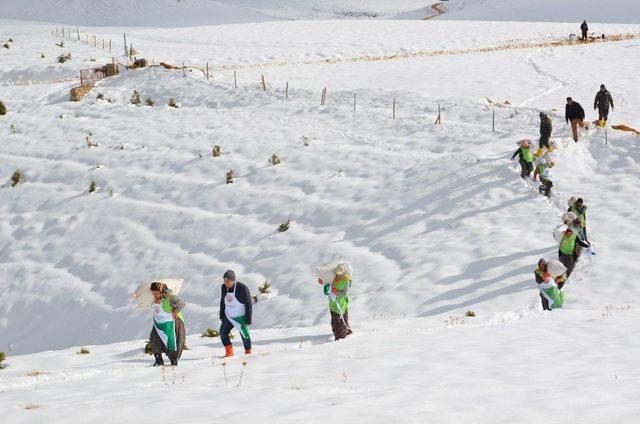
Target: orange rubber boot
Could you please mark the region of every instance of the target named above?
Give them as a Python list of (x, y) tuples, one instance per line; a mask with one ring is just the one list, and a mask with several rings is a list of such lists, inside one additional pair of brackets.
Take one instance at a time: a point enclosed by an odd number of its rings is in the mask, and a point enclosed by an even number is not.
[(224, 346), (225, 348), (225, 357), (230, 357), (234, 356), (233, 347), (232, 345), (227, 345), (229, 346)]
[(245, 355), (251, 355), (252, 351), (251, 349), (245, 349)]

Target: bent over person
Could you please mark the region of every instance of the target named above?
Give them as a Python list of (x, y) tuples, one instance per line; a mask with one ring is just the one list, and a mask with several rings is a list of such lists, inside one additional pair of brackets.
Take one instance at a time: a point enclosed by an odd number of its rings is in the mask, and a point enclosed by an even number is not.
[(223, 278), (224, 282), (221, 288), (220, 313), (221, 326), (220, 329), (220, 338), (225, 348), (225, 357), (230, 357), (234, 355), (233, 346), (230, 339), (230, 333), (233, 328), (237, 329), (241, 337), (244, 347), (246, 356), (251, 354), (251, 342), (249, 330), (252, 320), (252, 310), (253, 300), (247, 286), (240, 282), (236, 281), (235, 271), (229, 270), (224, 273)]
[(154, 298), (154, 302), (151, 306), (153, 317), (154, 326), (150, 335), (150, 343), (152, 352), (155, 358), (154, 366), (163, 366), (164, 364), (162, 353), (165, 353), (169, 357), (171, 365), (177, 365), (185, 343), (186, 333), (182, 311), (187, 305), (182, 301), (167, 288), (165, 284), (158, 282), (153, 282), (150, 288)]

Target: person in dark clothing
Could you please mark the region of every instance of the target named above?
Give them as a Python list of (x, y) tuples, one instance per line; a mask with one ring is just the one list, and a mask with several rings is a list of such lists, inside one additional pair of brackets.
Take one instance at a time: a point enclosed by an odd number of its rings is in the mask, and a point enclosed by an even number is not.
[[(540, 258), (538, 262), (538, 268), (534, 272), (535, 279), (538, 286), (546, 281), (548, 281), (550, 278), (547, 267), (547, 263), (544, 258)], [(547, 311), (551, 309), (549, 307), (549, 302), (547, 298), (540, 292), (540, 296), (543, 310)]]
[(552, 130), (552, 122), (548, 115), (543, 112), (540, 112), (540, 131), (539, 148), (538, 153), (542, 154), (542, 149), (545, 148), (550, 151), (552, 151), (549, 144), (549, 140), (551, 136)]
[(519, 156), (519, 161), (521, 168), (521, 173), (520, 175), (523, 180), (527, 177), (530, 177), (530, 175), (533, 170), (533, 166), (534, 156), (532, 151), (531, 153), (530, 145), (528, 140), (522, 140), (519, 144), (520, 146), (514, 153), (511, 158), (513, 160), (517, 156)]
[(586, 20), (584, 20), (580, 27), (582, 35), (581, 40), (583, 41), (587, 41), (588, 31), (589, 30), (588, 25), (586, 22)]
[(571, 123), (572, 132), (574, 141), (578, 143), (578, 126), (584, 128), (588, 130), (588, 123), (584, 122), (585, 117), (585, 113), (583, 107), (578, 103), (573, 101), (571, 97), (567, 97), (567, 103), (565, 109), (565, 119), (566, 123)]
[(575, 266), (576, 259), (575, 259), (574, 255), (576, 244), (586, 248), (590, 246), (588, 242), (582, 240), (575, 234), (571, 228), (567, 228), (563, 237), (560, 243), (558, 254), (558, 259), (567, 269), (566, 274), (566, 278), (569, 278)]
[(607, 123), (609, 111), (609, 105), (613, 110), (614, 106), (612, 97), (610, 93), (606, 88), (603, 83), (600, 88), (595, 97), (594, 104), (594, 111), (597, 107), (599, 115), (598, 120), (598, 125), (601, 127), (605, 127)]
[(252, 310), (253, 300), (247, 286), (240, 282), (236, 282), (236, 277), (234, 271), (229, 270), (225, 272), (223, 277), (224, 283), (221, 287), (221, 295), (219, 316), (221, 321), (221, 326), (219, 332), (222, 343), (225, 348), (225, 357), (230, 357), (234, 355), (233, 346), (230, 340), (230, 332), (235, 327), (240, 334), (244, 347), (246, 356), (251, 354), (251, 342), (249, 330), (249, 326), (252, 322)]

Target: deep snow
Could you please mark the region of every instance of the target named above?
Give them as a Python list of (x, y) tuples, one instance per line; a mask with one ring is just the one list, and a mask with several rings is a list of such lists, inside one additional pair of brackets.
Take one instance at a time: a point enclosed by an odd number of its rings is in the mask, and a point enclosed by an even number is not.
[[(347, 416), (357, 422), (471, 421), (476, 422), (631, 422), (637, 414), (638, 344), (627, 335), (637, 331), (638, 263), (636, 215), (640, 153), (635, 135), (609, 130), (590, 129), (575, 145), (561, 115), (565, 96), (574, 96), (595, 120), (591, 102), (600, 83), (606, 82), (617, 104), (610, 121), (639, 127), (638, 40), (483, 52), (482, 48), (565, 39), (574, 24), (488, 22), (287, 22), (176, 29), (88, 28), (91, 34), (118, 39), (124, 31), (144, 57), (201, 67), (209, 61), (214, 78), (207, 80), (197, 67), (187, 72), (143, 69), (102, 81), (80, 104), (66, 101), (78, 70), (111, 60), (107, 52), (70, 39), (59, 49), (48, 25), (2, 22), (0, 41), (13, 38), (11, 49), (0, 49), (0, 95), (10, 112), (0, 119), (0, 257), (0, 350), (9, 350), (8, 368), (0, 372), (0, 404), (10, 422), (69, 421), (60, 411), (75, 411), (73, 420), (84, 422), (109, 414), (125, 423), (155, 415), (138, 407), (170, 398), (182, 406), (166, 414), (196, 422), (220, 417), (235, 422), (241, 419), (218, 405), (251, 401), (250, 418), (319, 421)], [(256, 348), (241, 388), (226, 387), (219, 363), (210, 361), (220, 344), (193, 336), (177, 374), (143, 367), (150, 360), (138, 351), (149, 331), (150, 316), (134, 307), (130, 295), (140, 282), (158, 276), (185, 277), (186, 322), (190, 335), (217, 326), (220, 279), (225, 269), (232, 267), (252, 290), (269, 278), (279, 294), (255, 307)], [(599, 255), (583, 259), (567, 287), (567, 310), (543, 314), (532, 275), (537, 258), (556, 256), (552, 232), (570, 195), (582, 195), (588, 204), (589, 233)], [(518, 138), (536, 138), (539, 110), (550, 112), (554, 122), (556, 195), (548, 201), (520, 179), (509, 159)], [(337, 257), (348, 258), (355, 270), (351, 317), (357, 336), (340, 343), (329, 343), (326, 300), (315, 281), (314, 266)], [(153, 108), (128, 103), (134, 89), (157, 102)], [(638, 25), (602, 25), (607, 33), (640, 33)], [(26, 181), (12, 189), (7, 184), (14, 169), (22, 169)], [(75, 355), (79, 348), (33, 353), (90, 344), (91, 355)], [(275, 228), (286, 219), (293, 219), (293, 229), (279, 234)], [(54, 58), (71, 51), (73, 59), (61, 66)], [(236, 182), (226, 186), (223, 174), (233, 168)], [(321, 88), (328, 87), (327, 106), (319, 107)], [(235, 383), (241, 359), (228, 364)], [(211, 158), (211, 147), (221, 144), (223, 157)], [(282, 158), (280, 166), (267, 165), (273, 152)], [(169, 96), (181, 103), (180, 109), (166, 107)], [(444, 124), (433, 125), (440, 103)], [(95, 194), (86, 193), (92, 179), (100, 187)], [(476, 312), (477, 319), (461, 317), (468, 308)], [(491, 112), (496, 111), (496, 132), (491, 131)], [(263, 93), (259, 81), (264, 73), (268, 91)], [(400, 58), (384, 59), (395, 52), (409, 53)], [(86, 148), (87, 134), (99, 146)], [(36, 391), (32, 371), (41, 371)], [(351, 111), (355, 91), (358, 111)], [(391, 117), (395, 97), (398, 117)], [(233, 88), (233, 69), (240, 85)]]

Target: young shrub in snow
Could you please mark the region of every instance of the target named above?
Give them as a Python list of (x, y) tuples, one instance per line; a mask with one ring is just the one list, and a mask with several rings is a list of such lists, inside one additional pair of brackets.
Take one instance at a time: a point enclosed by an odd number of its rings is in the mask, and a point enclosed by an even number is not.
[(215, 157), (220, 157), (221, 155), (221, 146), (219, 145), (214, 145), (213, 149), (212, 150), (212, 156)]
[(267, 279), (262, 285), (258, 287), (259, 292), (262, 294), (270, 294), (271, 292), (271, 283)]
[(56, 47), (57, 45), (58, 47), (63, 48), (64, 46), (64, 42), (62, 39), (60, 43), (56, 43)]
[(41, 53), (41, 58), (45, 58), (45, 57), (44, 53)]
[(0, 116), (2, 116), (6, 115), (7, 111), (7, 109), (3, 101), (0, 101)]
[(14, 124), (12, 123), (10, 126), (10, 134), (12, 135), (17, 133), (17, 130)]
[(170, 97), (168, 103), (168, 105), (169, 107), (178, 108), (179, 106), (176, 102), (174, 98), (172, 97)]
[(96, 99), (99, 100), (104, 100), (104, 94), (100, 92), (98, 94), (97, 92)]
[(88, 192), (91, 193), (95, 192), (97, 188), (96, 182), (92, 180), (90, 184)]
[(64, 63), (69, 60), (71, 60), (71, 53), (69, 53), (65, 55), (63, 54), (59, 55), (57, 59), (59, 63)]
[(77, 354), (82, 355), (89, 354), (90, 352), (90, 350), (89, 349), (85, 347), (81, 347), (81, 348), (77, 353)]
[(134, 90), (134, 91), (131, 98), (131, 104), (135, 105), (136, 106), (141, 106), (141, 100), (140, 93), (137, 91), (139, 90)]
[(474, 311), (468, 310), (465, 314), (465, 316), (470, 317), (475, 317), (476, 315)]
[(16, 186), (23, 181), (24, 178), (22, 172), (18, 169), (19, 170), (15, 170), (11, 177), (11, 186), (14, 187)]
[(9, 37), (8, 42), (13, 43), (14, 41), (11, 37), (10, 39)]
[(233, 170), (231, 170), (226, 173), (226, 184), (232, 184), (233, 182), (234, 173)]
[(290, 229), (291, 223), (291, 221), (290, 220), (286, 220), (280, 224), (278, 228), (278, 232), (284, 232)]
[(187, 346), (189, 345), (184, 344), (183, 346), (183, 350), (189, 350), (191, 349)]
[(147, 340), (145, 344), (144, 351), (145, 354), (151, 355), (153, 354), (150, 341)]
[(276, 165), (281, 163), (281, 161), (279, 157), (275, 154), (274, 154), (269, 158), (268, 163), (270, 163), (272, 165)]
[(3, 362), (5, 361), (6, 357), (5, 353), (4, 352), (0, 352), (0, 369), (3, 369), (4, 367)]
[(147, 97), (145, 101), (145, 102), (147, 106), (152, 106), (150, 107), (154, 106), (154, 102), (152, 98), (151, 97)]
[(300, 139), (302, 145), (305, 146), (309, 146), (311, 141), (312, 140), (308, 137), (303, 135)]
[(9, 44), (5, 43), (3, 46), (4, 48), (9, 49), (10, 48)]
[(205, 338), (215, 338), (219, 337), (219, 331), (211, 328), (207, 328), (202, 334), (201, 337)]

